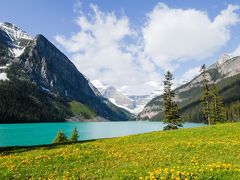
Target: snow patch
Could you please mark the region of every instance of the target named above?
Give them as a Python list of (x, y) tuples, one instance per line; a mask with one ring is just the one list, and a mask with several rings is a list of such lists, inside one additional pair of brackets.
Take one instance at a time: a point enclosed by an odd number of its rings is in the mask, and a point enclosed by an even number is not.
[(4, 71), (3, 73), (0, 73), (0, 80), (5, 80), (3, 81), (8, 80), (9, 80), (7, 77), (7, 75)]
[(133, 113), (133, 110), (128, 108), (125, 106), (117, 104), (115, 99), (114, 98), (110, 98), (109, 101), (115, 105), (128, 111), (132, 113)]
[(9, 48), (9, 50), (13, 53), (14, 57), (18, 57), (24, 52), (25, 48)]
[(7, 66), (2, 66), (1, 65), (0, 70), (4, 70), (7, 69)]

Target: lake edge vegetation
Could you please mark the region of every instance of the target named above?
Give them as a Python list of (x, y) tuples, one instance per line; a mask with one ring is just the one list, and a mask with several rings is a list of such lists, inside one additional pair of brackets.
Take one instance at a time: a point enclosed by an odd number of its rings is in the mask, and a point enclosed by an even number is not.
[(59, 131), (53, 141), (52, 144), (58, 144), (70, 142), (77, 142), (79, 138), (79, 134), (77, 128), (75, 127), (72, 131), (72, 133), (69, 139), (68, 137), (67, 137), (63, 130)]

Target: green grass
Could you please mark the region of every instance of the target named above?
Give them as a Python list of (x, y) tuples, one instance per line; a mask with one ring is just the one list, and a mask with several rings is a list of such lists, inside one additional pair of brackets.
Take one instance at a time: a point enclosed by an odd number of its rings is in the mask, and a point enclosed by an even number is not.
[(92, 119), (90, 118), (96, 117), (96, 113), (88, 107), (87, 106), (80, 103), (76, 101), (71, 101), (70, 104), (70, 108), (74, 115), (74, 116), (87, 119)]
[(53, 179), (140, 179), (210, 179), (224, 179), (228, 180), (235, 179), (240, 179), (240, 123), (233, 123), (231, 124), (224, 124), (208, 127), (203, 127), (188, 129), (181, 129), (173, 131), (165, 131), (108, 139), (53, 146), (54, 145), (47, 146), (24, 148), (2, 148), (0, 158), (0, 175), (1, 179), (27, 179), (31, 178), (36, 179), (40, 177), (44, 179), (48, 178)]

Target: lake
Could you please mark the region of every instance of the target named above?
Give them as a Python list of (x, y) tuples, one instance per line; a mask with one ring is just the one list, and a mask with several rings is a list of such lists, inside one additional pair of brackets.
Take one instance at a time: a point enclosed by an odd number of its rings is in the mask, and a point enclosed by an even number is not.
[[(79, 140), (87, 140), (94, 139), (115, 137), (142, 133), (155, 131), (162, 130), (165, 125), (161, 122), (153, 122), (139, 121), (135, 122), (131, 121), (132, 122), (73, 122), (53, 123), (49, 123), (15, 124), (0, 124), (0, 146), (16, 146), (35, 145), (50, 144), (53, 140), (57, 133), (59, 131), (63, 130), (66, 135), (70, 136), (73, 128), (77, 128), (79, 132)], [(198, 126), (202, 126), (205, 124), (195, 123), (184, 123), (183, 126), (185, 128), (197, 127)]]

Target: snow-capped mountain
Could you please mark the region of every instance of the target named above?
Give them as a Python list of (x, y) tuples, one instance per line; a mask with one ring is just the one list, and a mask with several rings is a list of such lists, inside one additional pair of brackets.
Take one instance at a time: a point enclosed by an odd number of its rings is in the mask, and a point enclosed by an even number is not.
[(140, 112), (149, 101), (156, 96), (160, 94), (157, 90), (153, 93), (149, 95), (141, 95), (143, 96), (135, 95), (128, 95), (112, 86), (109, 85), (98, 80), (94, 80), (90, 82), (98, 89), (98, 90), (103, 96), (107, 98), (113, 103), (118, 106), (126, 109), (131, 112), (136, 114)]
[(128, 96), (124, 94), (120, 91), (118, 90), (114, 87), (101, 82), (98, 80), (94, 80), (90, 82), (98, 89), (98, 90), (103, 96), (107, 98), (113, 103), (118, 106), (126, 109), (132, 111), (136, 108), (135, 102), (128, 97)]
[(7, 44), (8, 47), (10, 51), (14, 57), (19, 57), (23, 52), (28, 43), (34, 39), (24, 31), (19, 28), (15, 25), (11, 23), (5, 22), (4, 23), (0, 23), (0, 31), (3, 35), (4, 39)]

